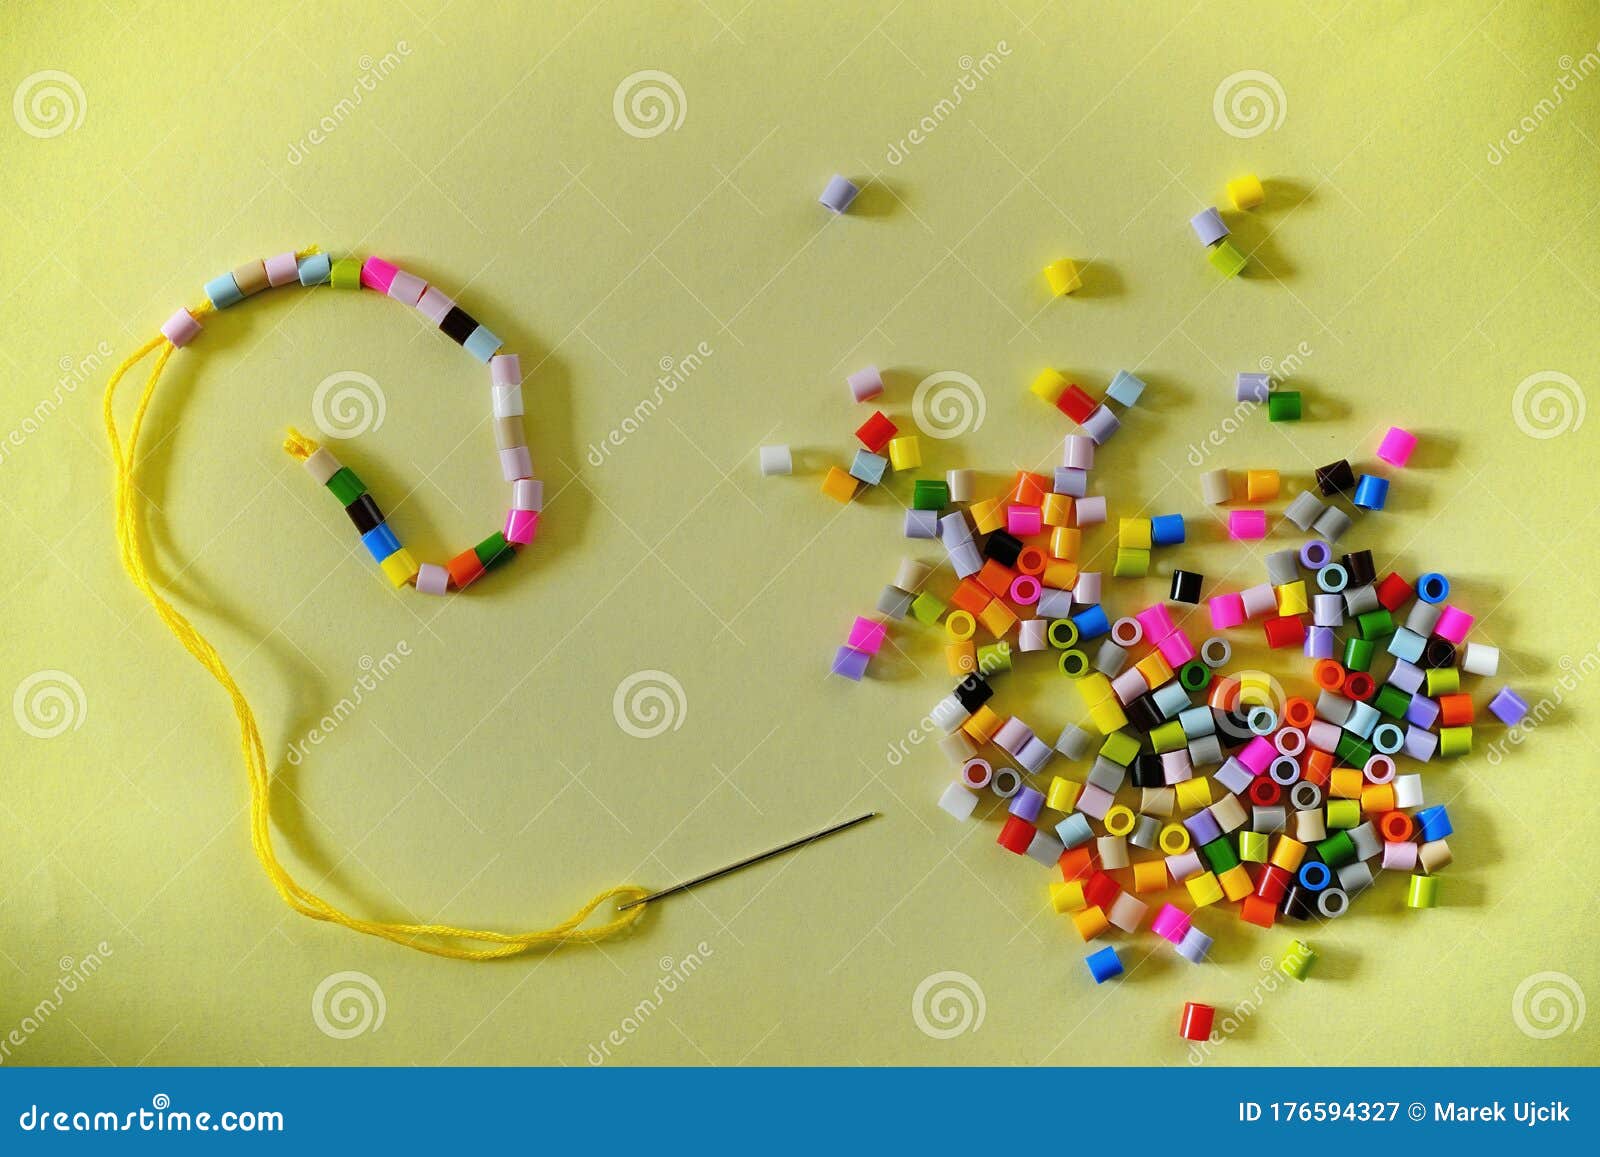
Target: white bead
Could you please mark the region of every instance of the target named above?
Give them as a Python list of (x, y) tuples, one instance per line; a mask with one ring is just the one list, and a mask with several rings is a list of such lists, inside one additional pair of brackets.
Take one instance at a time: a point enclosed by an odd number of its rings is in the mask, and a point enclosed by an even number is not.
[(432, 595), (444, 595), (448, 589), (449, 573), (444, 567), (433, 564), (421, 564), (415, 579), (415, 587), (420, 592)]
[(964, 579), (976, 574), (982, 569), (983, 561), (981, 554), (975, 544), (969, 541), (949, 552), (949, 560), (958, 579)]
[(417, 306), (427, 286), (424, 280), (404, 270), (397, 270), (390, 283), (387, 295), (411, 307)]
[(947, 472), (947, 484), (949, 491), (949, 497), (952, 502), (970, 502), (975, 490), (975, 472), (970, 469), (954, 469)]
[(791, 452), (787, 445), (760, 446), (759, 453), (760, 472), (764, 476), (791, 474), (793, 469)]
[(1191, 849), (1182, 853), (1166, 856), (1166, 864), (1169, 874), (1175, 882), (1181, 882), (1200, 873), (1203, 869), (1198, 854), (1195, 850)]
[(1295, 812), (1296, 840), (1302, 843), (1314, 843), (1326, 838), (1326, 830), (1323, 813), (1320, 809)]
[(1462, 664), (1463, 670), (1476, 675), (1485, 676), (1492, 676), (1497, 673), (1499, 662), (1499, 651), (1497, 647), (1470, 641), (1466, 646)]
[(1394, 779), (1395, 805), (1397, 809), (1417, 808), (1423, 806), (1424, 798), (1421, 774), (1412, 773), (1399, 775)]
[(976, 808), (979, 797), (958, 781), (948, 786), (940, 798), (938, 806), (958, 820), (968, 820)]
[(977, 753), (977, 746), (964, 731), (957, 730), (940, 741), (938, 746), (949, 761), (957, 765), (963, 765)]
[(1102, 495), (1079, 498), (1075, 504), (1075, 524), (1080, 528), (1103, 524), (1107, 519), (1107, 499)]
[(908, 592), (915, 592), (921, 588), (931, 573), (931, 569), (927, 564), (911, 558), (902, 558), (893, 585)]
[(1082, 572), (1078, 577), (1078, 581), (1073, 591), (1073, 601), (1086, 607), (1101, 603), (1102, 587), (1102, 574), (1098, 572)]
[(1200, 479), (1200, 488), (1203, 501), (1210, 505), (1222, 505), (1229, 501), (1231, 489), (1227, 470), (1218, 469), (1203, 474)]
[(1019, 649), (1024, 652), (1034, 652), (1048, 649), (1047, 631), (1049, 623), (1047, 619), (1026, 619), (1019, 624)]
[(498, 418), (524, 415), (524, 404), (521, 386), (491, 386), (493, 417)]
[(1265, 583), (1245, 589), (1241, 594), (1243, 606), (1247, 618), (1255, 618), (1264, 614), (1275, 614), (1277, 603), (1275, 591), (1270, 584)]
[(935, 725), (945, 732), (953, 732), (965, 722), (969, 714), (959, 698), (952, 694), (939, 701), (929, 713), (929, 717)]
[(528, 478), (515, 481), (513, 485), (513, 508), (519, 510), (542, 511), (544, 497), (542, 480)]

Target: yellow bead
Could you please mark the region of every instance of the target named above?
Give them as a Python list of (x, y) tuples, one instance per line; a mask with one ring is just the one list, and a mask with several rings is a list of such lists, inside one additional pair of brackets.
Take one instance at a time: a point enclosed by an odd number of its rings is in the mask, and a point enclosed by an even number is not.
[(1239, 678), (1239, 704), (1253, 706), (1272, 706), (1273, 702), (1271, 678), (1260, 672), (1248, 671), (1241, 674)]
[[(1044, 496), (1042, 507), (1042, 517), (1044, 524), (1056, 528), (1068, 528), (1073, 520), (1073, 498), (1069, 495), (1049, 493)], [(1057, 555), (1057, 557), (1071, 557), (1069, 556)]]
[(1049, 563), (1040, 578), (1044, 586), (1059, 590), (1071, 590), (1076, 583), (1078, 575), (1078, 567), (1075, 562), (1058, 559)]
[(1158, 839), (1159, 846), (1163, 852), (1169, 855), (1178, 855), (1188, 850), (1192, 841), (1188, 830), (1180, 823), (1174, 822), (1163, 826)]
[(1128, 721), (1121, 705), (1115, 698), (1111, 696), (1090, 709), (1090, 720), (1102, 734), (1110, 734), (1126, 726)]
[(1192, 779), (1181, 781), (1175, 785), (1176, 797), (1179, 809), (1183, 811), (1194, 811), (1208, 806), (1212, 800), (1209, 778), (1197, 777)]
[(962, 726), (962, 730), (981, 745), (988, 742), (1003, 724), (1003, 720), (991, 709), (985, 705), (979, 707)]
[(1154, 651), (1136, 664), (1135, 668), (1151, 689), (1161, 686), (1173, 678), (1173, 669), (1164, 657), (1158, 652)]
[(1362, 769), (1346, 768), (1337, 768), (1332, 771), (1329, 786), (1331, 796), (1343, 800), (1360, 800), (1365, 786), (1365, 778)]
[(1277, 598), (1278, 614), (1282, 616), (1299, 615), (1307, 613), (1309, 607), (1306, 588), (1304, 581), (1296, 581), (1274, 588)]
[(1051, 405), (1055, 405), (1070, 384), (1067, 378), (1054, 369), (1047, 369), (1040, 372), (1033, 381), (1030, 387), (1031, 392), (1037, 397)]
[(1326, 805), (1326, 827), (1331, 830), (1346, 830), (1357, 827), (1361, 823), (1359, 799), (1330, 799)]
[(997, 639), (1004, 637), (1017, 623), (1017, 617), (1001, 599), (995, 598), (988, 604), (978, 617), (983, 626)]
[(1168, 876), (1164, 859), (1137, 862), (1133, 866), (1134, 892), (1139, 893), (1160, 892), (1168, 886)]
[(1152, 545), (1151, 537), (1152, 531), (1151, 520), (1147, 518), (1121, 518), (1119, 522), (1118, 547), (1137, 549), (1148, 551)]
[(970, 640), (947, 644), (945, 648), (947, 670), (950, 675), (960, 676), (974, 672), (976, 668), (976, 647)]
[(1280, 486), (1280, 476), (1277, 470), (1247, 470), (1246, 475), (1246, 489), (1247, 499), (1252, 502), (1269, 501), (1278, 497)]
[(1003, 500), (991, 499), (969, 505), (968, 512), (973, 520), (976, 532), (987, 534), (1003, 528), (1005, 524), (1005, 513)]
[(1084, 786), (1076, 781), (1060, 777), (1053, 777), (1047, 791), (1046, 804), (1050, 809), (1065, 812), (1072, 810)]
[(1425, 673), (1427, 695), (1431, 697), (1460, 692), (1460, 676), (1459, 667), (1431, 668)]
[(897, 472), (919, 468), (922, 463), (920, 439), (917, 435), (909, 435), (892, 439), (888, 446), (891, 465)]
[(1266, 863), (1268, 859), (1268, 834), (1251, 831), (1239, 832), (1239, 856), (1242, 861), (1254, 863)]
[(1075, 265), (1071, 260), (1063, 258), (1053, 262), (1045, 268), (1044, 275), (1052, 292), (1057, 296), (1069, 294), (1081, 287), (1081, 278)]
[(1247, 868), (1241, 862), (1216, 877), (1228, 901), (1236, 902), (1252, 894), (1254, 886)]
[(1210, 872), (1205, 872), (1184, 881), (1192, 901), (1196, 907), (1208, 906), (1223, 899), (1224, 893), (1216, 875)]
[(1078, 910), (1072, 917), (1075, 928), (1086, 943), (1109, 929), (1109, 923), (1105, 914), (1097, 905)]
[(1117, 804), (1108, 809), (1102, 821), (1107, 833), (1112, 836), (1125, 836), (1131, 833), (1136, 825), (1137, 819), (1133, 811), (1125, 805)]
[(1149, 732), (1149, 738), (1154, 752), (1160, 755), (1186, 748), (1188, 740), (1180, 722), (1174, 719), (1160, 725)]
[(1082, 880), (1055, 882), (1050, 884), (1050, 900), (1055, 912), (1062, 914), (1081, 911), (1085, 906), (1084, 887)]
[(1439, 732), (1438, 752), (1441, 757), (1452, 757), (1469, 754), (1472, 748), (1473, 730), (1472, 726), (1442, 727)]
[(1303, 860), (1306, 850), (1306, 845), (1281, 833), (1277, 839), (1272, 851), (1270, 863), (1291, 873), (1297, 871)]
[(1081, 548), (1082, 538), (1082, 531), (1076, 528), (1057, 525), (1051, 532), (1049, 544), (1049, 552), (1052, 557), (1063, 560), (1075, 560)]
[(1093, 708), (1113, 694), (1109, 679), (1101, 672), (1092, 672), (1075, 681), (1079, 693), (1086, 708)]
[(1413, 875), (1410, 880), (1406, 905), (1414, 909), (1432, 908), (1437, 906), (1438, 878), (1433, 876)]
[(383, 572), (389, 579), (393, 586), (397, 588), (412, 580), (418, 574), (419, 566), (409, 551), (403, 547), (386, 557), (380, 565)]
[(1261, 206), (1264, 202), (1264, 190), (1261, 182), (1254, 174), (1245, 174), (1228, 182), (1226, 188), (1230, 200), (1237, 210), (1244, 211)]
[(821, 489), (824, 494), (840, 503), (849, 503), (857, 493), (858, 481), (838, 466), (832, 466), (828, 471), (823, 481)]

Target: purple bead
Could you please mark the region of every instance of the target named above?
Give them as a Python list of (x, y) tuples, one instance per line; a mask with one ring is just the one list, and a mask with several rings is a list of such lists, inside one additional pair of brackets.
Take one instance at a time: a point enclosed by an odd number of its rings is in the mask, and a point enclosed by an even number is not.
[[(1266, 373), (1239, 373), (1236, 377), (1236, 401), (1263, 404), (1267, 403), (1270, 390), (1270, 375)], [(1224, 237), (1227, 232), (1224, 227), (1223, 233)]]
[(828, 183), (825, 189), (819, 198), (819, 202), (835, 214), (843, 214), (860, 192), (858, 187), (841, 175), (835, 174)]
[(939, 535), (939, 515), (937, 511), (909, 509), (905, 512), (904, 525), (904, 536), (908, 538), (933, 539)]
[(1201, 243), (1208, 247), (1228, 237), (1229, 232), (1216, 207), (1210, 207), (1193, 216), (1190, 221), (1191, 226)]
[(1488, 706), (1490, 711), (1503, 723), (1510, 728), (1524, 721), (1529, 712), (1528, 704), (1509, 687), (1504, 687), (1493, 697)]
[(1044, 794), (1033, 788), (1024, 786), (1012, 799), (1008, 809), (1011, 815), (1016, 816), (1031, 823), (1036, 821), (1043, 808), (1045, 800)]
[(1087, 470), (1065, 467), (1057, 467), (1054, 472), (1053, 491), (1057, 493), (1077, 498), (1085, 497), (1087, 482)]
[(870, 656), (847, 646), (841, 646), (836, 653), (830, 672), (859, 682), (864, 677)]
[(1304, 647), (1305, 657), (1313, 660), (1334, 658), (1335, 640), (1333, 628), (1325, 626), (1312, 626), (1307, 631)]
[(1101, 404), (1085, 418), (1081, 425), (1087, 435), (1098, 445), (1105, 443), (1120, 427), (1120, 422), (1107, 406)]
[(884, 386), (880, 372), (876, 366), (868, 366), (847, 376), (847, 382), (855, 402), (863, 402), (883, 394)]
[(1219, 825), (1208, 808), (1198, 812), (1182, 821), (1191, 836), (1192, 842), (1197, 846), (1201, 846), (1220, 837), (1222, 833)]
[(1407, 722), (1417, 727), (1425, 729), (1431, 727), (1436, 721), (1440, 712), (1437, 702), (1422, 695), (1415, 695), (1408, 706), (1405, 718)]

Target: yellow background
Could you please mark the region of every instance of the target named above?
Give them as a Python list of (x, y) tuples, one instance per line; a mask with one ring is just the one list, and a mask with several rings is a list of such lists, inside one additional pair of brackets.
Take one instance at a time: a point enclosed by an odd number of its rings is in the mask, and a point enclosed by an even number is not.
[[(1257, 559), (1223, 543), (1199, 497), (1189, 448), (1231, 413), (1233, 373), (1299, 351), (1307, 420), (1289, 428), (1251, 416), (1205, 464), (1281, 468), (1292, 494), (1320, 461), (1370, 457), (1388, 423), (1416, 429), (1424, 446), (1356, 540), (1407, 572), (1442, 569), (1503, 654), (1504, 678), (1533, 702), (1596, 648), (1594, 417), (1552, 438), (1525, 435), (1512, 415), (1517, 384), (1547, 370), (1594, 388), (1600, 80), (1586, 75), (1555, 109), (1533, 110), (1600, 40), (1594, 9), (1580, 3), (970, 4), (404, 4), (215, 6), (110, 2), (6, 5), (0, 60), (5, 93), (54, 68), (82, 86), (82, 124), (43, 139), (0, 117), (0, 281), (5, 431), (60, 399), (2, 460), (5, 694), (38, 670), (67, 671), (84, 690), (75, 725), (51, 740), (0, 726), (0, 1031), (21, 1023), (70, 962), (108, 945), (102, 969), (8, 1057), (8, 1063), (586, 1063), (675, 963), (699, 951), (703, 965), (610, 1052), (617, 1063), (1189, 1063), (1173, 1027), (1182, 1000), (1247, 1000), (1291, 935), (1207, 913), (1216, 959), (1198, 970), (1140, 936), (1129, 976), (1095, 989), (1070, 925), (1045, 907), (1048, 872), (993, 847), (994, 820), (960, 826), (933, 806), (949, 773), (930, 746), (889, 754), (947, 687), (935, 634), (904, 626), (863, 685), (823, 677), (831, 651), (895, 571), (908, 478), (843, 509), (817, 492), (867, 410), (848, 401), (843, 374), (871, 361), (886, 368), (888, 412), (908, 425), (914, 385), (936, 370), (971, 374), (986, 398), (981, 428), (925, 447), (929, 469), (1050, 466), (1068, 423), (1026, 393), (1033, 373), (1055, 364), (1098, 393), (1119, 366), (1151, 383), (1094, 475), (1117, 517), (1143, 508), (1191, 515), (1191, 545), (1158, 555), (1159, 578), (1115, 585), (1109, 605), (1127, 613), (1160, 593), (1176, 561), (1238, 586), (1262, 577)], [(630, 936), (598, 948), (482, 966), (436, 960), (291, 915), (249, 855), (242, 771), (226, 702), (122, 579), (114, 556), (99, 397), (106, 371), (214, 275), (251, 257), (307, 245), (389, 256), (452, 292), (524, 357), (533, 453), (552, 497), (537, 546), (468, 596), (438, 601), (385, 587), (336, 508), (276, 446), (286, 424), (313, 431), (312, 392), (336, 370), (370, 374), (387, 403), (382, 426), (338, 446), (421, 557), (442, 559), (496, 527), (505, 501), (489, 435), (484, 371), (401, 307), (365, 296), (283, 290), (218, 317), (174, 364), (151, 419), (146, 482), (161, 568), (252, 694), (279, 768), (278, 843), (298, 875), (362, 912), (503, 927), (541, 927), (611, 882), (665, 883), (864, 809), (887, 813), (866, 830), (662, 905)], [(1484, 724), (1474, 756), (1423, 772), (1457, 827), (1437, 911), (1410, 912), (1392, 875), (1335, 926), (1303, 932), (1323, 954), (1311, 983), (1266, 992), (1214, 1063), (1593, 1062), (1596, 1024), (1537, 1040), (1513, 1023), (1513, 991), (1550, 969), (1597, 993), (1594, 688), (1580, 681), (1519, 751), (1493, 766)], [(1185, 224), (1245, 170), (1268, 179), (1269, 204), (1229, 220), (1254, 259), (1247, 278), (1222, 283)], [(619, 729), (611, 701), (622, 679), (649, 668), (671, 673), (685, 696), (677, 727), (646, 741)], [(965, 972), (984, 993), (982, 1026), (942, 1041), (917, 1029), (911, 999), (925, 976)], [(364, 972), (385, 994), (382, 1026), (345, 1040), (317, 1029), (312, 993), (338, 971)], [(618, 127), (612, 93), (640, 69), (666, 70), (683, 90), (682, 125), (643, 140)], [(1283, 91), (1274, 128), (1239, 138), (1213, 116), (1217, 87), (1240, 70), (1268, 72)], [(401, 641), (412, 655), (298, 768), (280, 757)], [(1050, 737), (1079, 710), (1059, 676), (1009, 677), (998, 699)], [(589, 453), (700, 342), (711, 354), (596, 466)], [(814, 200), (836, 169), (868, 184), (855, 213), (833, 220)], [(1082, 293), (1048, 301), (1038, 270), (1061, 254), (1087, 265)], [(764, 441), (795, 447), (795, 477), (759, 478), (753, 452)], [(1000, 60), (947, 117), (933, 110), (985, 52)], [(926, 115), (936, 127), (896, 165), (887, 154)], [(1527, 115), (1535, 126), (1495, 164), (1489, 150)]]

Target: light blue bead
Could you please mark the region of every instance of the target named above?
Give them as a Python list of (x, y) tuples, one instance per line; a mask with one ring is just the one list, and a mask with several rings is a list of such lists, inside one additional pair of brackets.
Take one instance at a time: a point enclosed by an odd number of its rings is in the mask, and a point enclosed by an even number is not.
[(502, 343), (492, 332), (480, 324), (467, 339), (463, 346), (469, 353), (485, 364), (500, 348)]
[(876, 485), (880, 483), (888, 464), (887, 458), (858, 448), (849, 471), (851, 476), (869, 485)]
[(1066, 848), (1074, 848), (1086, 843), (1094, 838), (1092, 829), (1086, 816), (1078, 812), (1073, 812), (1057, 824), (1055, 830), (1057, 836)]
[(1202, 244), (1209, 247), (1229, 236), (1229, 231), (1215, 207), (1210, 207), (1193, 216), (1190, 221), (1191, 227)]
[(361, 536), (362, 541), (376, 562), (380, 563), (400, 549), (400, 543), (385, 521)]
[(1106, 391), (1107, 397), (1126, 407), (1134, 406), (1146, 387), (1146, 382), (1125, 370), (1118, 370)]
[(231, 272), (217, 276), (205, 284), (204, 291), (214, 307), (220, 309), (227, 308), (244, 300), (244, 296), (240, 291)]
[(1426, 639), (1404, 627), (1398, 627), (1391, 637), (1387, 647), (1388, 652), (1396, 658), (1409, 664), (1415, 664), (1421, 659), (1426, 643)]
[(299, 282), (303, 286), (313, 286), (327, 283), (330, 279), (331, 267), (331, 256), (325, 253), (317, 253), (300, 259), (297, 265)]

